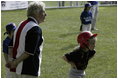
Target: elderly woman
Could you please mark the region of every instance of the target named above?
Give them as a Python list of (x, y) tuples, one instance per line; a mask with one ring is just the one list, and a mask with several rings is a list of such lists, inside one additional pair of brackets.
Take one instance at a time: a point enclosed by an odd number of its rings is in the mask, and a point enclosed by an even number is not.
[[(39, 26), (40, 23), (44, 22), (46, 14), (45, 9), (45, 4), (42, 2), (32, 2), (28, 7), (27, 11), (27, 15), (28, 19), (20, 23), (18, 27), (15, 31), (13, 41), (14, 42), (10, 44), (10, 49), (9, 50), (11, 54), (12, 52), (12, 60), (7, 63), (6, 65), (9, 69), (10, 67), (11, 72), (16, 72), (16, 76), (14, 77), (29, 78), (36, 77), (40, 76), (40, 72), (41, 58), (42, 46), (43, 42), (42, 31), (40, 27)], [(11, 46), (12, 46), (14, 47), (11, 48)]]

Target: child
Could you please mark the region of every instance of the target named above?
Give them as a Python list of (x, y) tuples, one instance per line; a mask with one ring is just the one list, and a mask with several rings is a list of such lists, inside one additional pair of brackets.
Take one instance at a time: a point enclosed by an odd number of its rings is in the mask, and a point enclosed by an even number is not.
[(99, 5), (98, 1), (88, 1), (88, 4), (89, 2), (92, 6), (90, 10), (92, 13), (92, 18), (93, 16), (92, 21), (92, 26), (91, 30), (99, 30), (97, 29), (96, 28), (96, 22), (98, 14), (98, 6), (99, 8), (98, 3)]
[(64, 55), (63, 58), (64, 60), (70, 64), (71, 64), (71, 68), (69, 73), (69, 77), (72, 78), (83, 78), (85, 75), (85, 69), (87, 68), (88, 62), (94, 55), (96, 52), (94, 49), (95, 47), (96, 38), (94, 38), (98, 35), (97, 34), (93, 34), (89, 31), (83, 31), (85, 32), (81, 32), (77, 38), (77, 41), (80, 45), (80, 47), (78, 47), (71, 52)]
[(90, 12), (91, 4), (89, 3), (90, 4), (85, 4), (85, 6), (84, 10), (81, 14), (80, 18), (81, 22), (80, 31), (91, 31), (91, 25), (92, 17), (92, 13)]
[[(11, 42), (13, 35), (14, 31), (16, 28), (15, 24), (14, 23), (10, 23), (6, 25), (6, 33), (5, 31), (4, 35), (7, 34), (7, 38), (6, 36), (5, 40), (3, 40), (3, 51), (6, 64), (9, 60), (8, 57), (9, 56), (8, 49), (9, 43)], [(10, 72), (8, 68), (6, 68), (6, 77), (9, 78), (10, 76)]]

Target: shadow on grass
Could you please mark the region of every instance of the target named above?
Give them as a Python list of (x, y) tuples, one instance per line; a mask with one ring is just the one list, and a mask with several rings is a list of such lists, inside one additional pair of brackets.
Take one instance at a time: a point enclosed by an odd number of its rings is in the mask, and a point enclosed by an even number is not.
[(72, 44), (68, 45), (70, 46), (62, 47), (61, 50), (67, 50), (72, 48), (72, 50), (78, 45)]
[(75, 32), (71, 33), (61, 34), (58, 36), (62, 38), (72, 35), (79, 34), (79, 32)]

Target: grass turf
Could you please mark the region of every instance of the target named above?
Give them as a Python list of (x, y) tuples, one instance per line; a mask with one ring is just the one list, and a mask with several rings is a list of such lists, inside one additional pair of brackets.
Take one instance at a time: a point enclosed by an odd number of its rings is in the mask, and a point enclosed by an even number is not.
[[(82, 12), (83, 8), (69, 8), (67, 9), (49, 9), (45, 11), (47, 11), (47, 15), (46, 20), (44, 23), (40, 24), (40, 28), (41, 27), (43, 31), (43, 35), (45, 39), (44, 47), (43, 52), (42, 62), (41, 69), (41, 78), (64, 78), (68, 77), (68, 71), (70, 67), (71, 66), (60, 58), (66, 53), (72, 51), (75, 46), (77, 46), (76, 37), (79, 33), (80, 21), (79, 17), (81, 12)], [(117, 76), (117, 43), (116, 45), (117, 39), (117, 7), (100, 7), (99, 10), (99, 15), (97, 21), (97, 28), (100, 30), (93, 33), (98, 33), (98, 38), (96, 46), (96, 50), (97, 52), (93, 59), (90, 60), (88, 66), (86, 70), (86, 78), (116, 78)], [(26, 19), (26, 10), (16, 10), (14, 11), (2, 11), (1, 14), (1, 24), (2, 34), (1, 36), (2, 42), (5, 37), (3, 34), (5, 31), (5, 25), (10, 22), (12, 22), (16, 23), (17, 26), (21, 21)], [(1, 54), (1, 77), (5, 78), (5, 67), (4, 65), (5, 63), (2, 51)]]

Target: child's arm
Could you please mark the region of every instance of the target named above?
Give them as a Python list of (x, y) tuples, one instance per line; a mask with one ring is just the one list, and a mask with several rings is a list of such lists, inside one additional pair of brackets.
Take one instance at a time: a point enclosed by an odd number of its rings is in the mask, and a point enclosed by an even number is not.
[(8, 61), (8, 54), (4, 53), (4, 57), (7, 64)]
[(67, 62), (69, 62), (65, 56), (64, 56), (61, 58)]
[(9, 55), (8, 53), (9, 59), (9, 61), (12, 61), (13, 57), (12, 59), (13, 55), (13, 48), (14, 47), (10, 46), (8, 48)]
[(71, 64), (71, 66), (76, 68), (76, 64), (75, 66), (74, 62), (67, 61), (69, 60), (65, 57), (67, 56), (63, 56), (62, 59), (66, 61), (67, 63)]
[(4, 39), (3, 44), (3, 49), (4, 57), (6, 64), (8, 61), (8, 47), (6, 41)]
[(8, 47), (8, 51), (9, 61), (12, 61), (13, 59), (13, 37), (10, 42)]
[(93, 58), (96, 52), (95, 49), (93, 50), (89, 53), (89, 59)]

